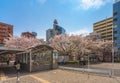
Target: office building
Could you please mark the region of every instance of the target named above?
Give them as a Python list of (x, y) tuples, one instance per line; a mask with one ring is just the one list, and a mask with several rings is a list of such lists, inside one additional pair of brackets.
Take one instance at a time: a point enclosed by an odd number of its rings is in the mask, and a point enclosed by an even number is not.
[(8, 24), (0, 22), (0, 46), (3, 46), (4, 44), (4, 39), (9, 39), (7, 38), (11, 36), (9, 35), (13, 35), (13, 25)]
[(87, 37), (89, 37), (93, 40), (97, 40), (101, 39), (101, 34), (99, 33), (94, 32), (90, 33)]
[(55, 36), (56, 35), (65, 34), (65, 29), (58, 25), (58, 23), (56, 19), (55, 19), (53, 23), (53, 29), (48, 29), (46, 32), (46, 41), (49, 42), (49, 39)]
[(65, 34), (65, 29), (58, 25), (58, 23), (56, 19), (54, 20), (53, 29), (55, 33), (54, 34), (56, 35)]
[(54, 30), (52, 29), (48, 29), (46, 32), (46, 41), (49, 41), (50, 38), (54, 37), (55, 33), (54, 35)]
[(23, 37), (32, 38), (36, 38), (36, 34), (38, 33), (33, 32), (35, 33), (31, 32), (33, 33), (29, 32), (22, 32), (21, 36)]
[(97, 33), (101, 34), (101, 39), (108, 40), (112, 40), (113, 35), (112, 37), (113, 24), (113, 18), (111, 16), (110, 18), (106, 18), (106, 19), (100, 21), (93, 24), (93, 31)]
[(114, 43), (116, 47), (120, 49), (120, 0), (116, 0), (114, 4), (113, 5), (113, 23), (114, 27), (113, 25), (114, 29), (113, 27), (114, 35)]
[(119, 2), (120, 0), (115, 0), (115, 2)]

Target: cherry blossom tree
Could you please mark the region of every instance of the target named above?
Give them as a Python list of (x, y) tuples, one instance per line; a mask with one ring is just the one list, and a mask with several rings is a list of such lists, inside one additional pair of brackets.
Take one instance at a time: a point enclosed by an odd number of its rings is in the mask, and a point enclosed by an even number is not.
[(21, 37), (15, 36), (10, 36), (9, 38), (4, 40), (5, 46), (5, 47), (9, 47), (20, 48), (28, 48), (36, 46), (41, 44), (45, 44), (45, 43), (42, 39), (32, 38)]
[(71, 56), (71, 55), (75, 55), (81, 57), (85, 55), (93, 54), (98, 55), (102, 55), (104, 49), (105, 50), (111, 51), (112, 47), (112, 42), (110, 41), (96, 40), (96, 41), (91, 39), (90, 37), (86, 37), (82, 35), (58, 35), (56, 36), (50, 40), (52, 42), (50, 42), (52, 47), (56, 50), (57, 50), (59, 54)]
[(58, 35), (54, 37), (55, 38), (50, 39), (50, 45), (56, 50), (57, 50), (60, 55), (71, 55), (72, 51), (73, 53), (74, 48), (75, 48), (73, 43), (71, 42), (69, 38), (71, 38), (67, 35)]
[(52, 42), (50, 42), (52, 47), (56, 50), (57, 50), (60, 55), (76, 56), (78, 57), (79, 55), (79, 57), (84, 55), (84, 53), (88, 51), (85, 47), (86, 43), (85, 42), (85, 37), (82, 35), (58, 35), (56, 36), (50, 40)]
[(88, 54), (92, 54), (96, 55), (100, 56), (98, 55), (103, 55), (104, 50), (105, 51), (107, 51), (111, 52), (112, 50), (112, 41), (107, 41), (109, 40), (104, 41), (99, 39), (100, 40), (93, 40), (90, 38), (85, 38), (84, 42), (85, 41), (84, 43), (85, 47), (85, 49), (88, 50), (84, 53), (88, 55)]

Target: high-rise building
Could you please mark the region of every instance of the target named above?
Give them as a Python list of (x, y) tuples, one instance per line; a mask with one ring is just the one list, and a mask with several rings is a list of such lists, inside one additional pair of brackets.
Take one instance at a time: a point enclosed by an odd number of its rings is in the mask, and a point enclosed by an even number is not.
[(11, 36), (9, 35), (13, 35), (13, 25), (8, 24), (0, 22), (0, 46), (3, 46), (4, 44), (4, 39), (9, 39), (7, 38)]
[(49, 39), (55, 36), (56, 35), (65, 34), (65, 29), (58, 25), (58, 23), (56, 19), (55, 19), (53, 23), (53, 29), (48, 29), (46, 32), (46, 41), (49, 42)]
[(120, 49), (120, 0), (116, 0), (116, 1), (113, 5), (113, 23), (114, 27), (113, 25), (114, 29), (113, 27), (114, 35), (114, 42), (116, 47)]
[(120, 0), (115, 0), (115, 2), (119, 2)]
[(54, 32), (55, 30), (55, 35), (65, 34), (65, 29), (58, 25), (58, 23), (56, 19), (54, 21), (53, 28)]
[(22, 32), (21, 36), (23, 37), (32, 38), (36, 38), (36, 34), (29, 32)]
[(101, 34), (94, 32), (90, 33), (87, 37), (89, 37), (93, 40), (97, 40), (101, 39)]
[(54, 35), (54, 30), (52, 29), (48, 29), (46, 32), (46, 41), (48, 42), (51, 37), (54, 37), (55, 33)]
[(112, 40), (113, 35), (112, 37), (113, 24), (113, 18), (111, 16), (110, 18), (106, 18), (106, 19), (100, 21), (93, 24), (93, 31), (97, 33), (101, 34), (101, 39), (108, 40)]

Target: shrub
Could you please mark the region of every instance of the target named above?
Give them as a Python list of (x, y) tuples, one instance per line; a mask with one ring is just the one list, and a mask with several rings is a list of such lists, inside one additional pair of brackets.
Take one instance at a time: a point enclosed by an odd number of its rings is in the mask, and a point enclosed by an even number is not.
[(74, 64), (79, 62), (79, 60), (71, 60), (66, 63), (70, 64)]

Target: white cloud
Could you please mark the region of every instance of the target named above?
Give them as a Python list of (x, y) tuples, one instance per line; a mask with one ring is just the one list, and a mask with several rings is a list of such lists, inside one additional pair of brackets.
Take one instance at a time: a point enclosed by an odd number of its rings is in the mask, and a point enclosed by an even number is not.
[(86, 29), (88, 28), (83, 28), (85, 29), (81, 29), (77, 31), (70, 32), (69, 34), (72, 35), (78, 35), (82, 34), (83, 35), (87, 35), (93, 31)]
[(75, 9), (82, 9), (87, 10), (92, 8), (97, 9), (103, 6), (109, 2), (113, 2), (113, 0), (59, 0), (63, 3), (69, 3), (69, 2), (73, 4), (74, 2), (75, 7), (76, 5)]
[(92, 8), (98, 9), (99, 8), (104, 5), (110, 1), (112, 0), (79, 0), (80, 5), (79, 6), (80, 9), (81, 7), (86, 10)]

